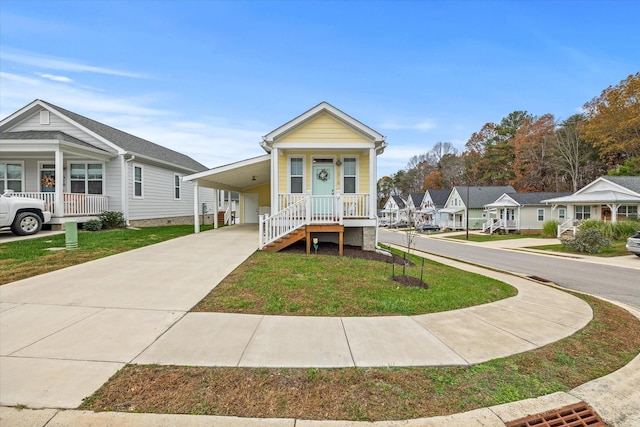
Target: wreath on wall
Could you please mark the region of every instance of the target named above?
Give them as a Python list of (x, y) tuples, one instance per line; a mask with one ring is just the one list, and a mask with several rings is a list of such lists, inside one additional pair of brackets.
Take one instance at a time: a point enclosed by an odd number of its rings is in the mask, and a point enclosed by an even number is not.
[(41, 184), (46, 187), (49, 188), (53, 188), (55, 184), (55, 180), (54, 176), (47, 174), (43, 176), (43, 177), (41, 180)]
[(317, 178), (322, 181), (327, 181), (329, 177), (329, 173), (328, 170), (324, 169), (321, 169), (317, 174)]

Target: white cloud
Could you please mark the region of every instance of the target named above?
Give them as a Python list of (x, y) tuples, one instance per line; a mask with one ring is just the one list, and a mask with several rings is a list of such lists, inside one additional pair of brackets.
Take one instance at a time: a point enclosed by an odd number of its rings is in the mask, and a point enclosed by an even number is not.
[(43, 73), (37, 73), (35, 74), (43, 78), (58, 82), (69, 83), (73, 81), (72, 79), (64, 76), (55, 75)]
[(146, 76), (140, 73), (133, 72), (102, 67), (84, 64), (80, 61), (71, 59), (50, 57), (36, 53), (10, 49), (3, 49), (0, 53), (0, 60), (15, 63), (53, 70), (77, 72), (85, 72), (103, 74), (133, 78), (145, 78)]

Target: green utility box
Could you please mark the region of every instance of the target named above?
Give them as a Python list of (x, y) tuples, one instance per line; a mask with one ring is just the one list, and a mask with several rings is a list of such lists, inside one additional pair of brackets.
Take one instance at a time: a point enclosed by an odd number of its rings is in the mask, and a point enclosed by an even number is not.
[(77, 249), (78, 245), (78, 238), (77, 223), (74, 221), (66, 221), (65, 224), (65, 233), (66, 249), (69, 250)]

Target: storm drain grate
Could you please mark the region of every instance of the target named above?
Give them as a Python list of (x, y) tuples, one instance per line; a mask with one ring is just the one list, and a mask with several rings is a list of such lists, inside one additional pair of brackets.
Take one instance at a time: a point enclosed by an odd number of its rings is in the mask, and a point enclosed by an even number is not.
[(608, 427), (596, 413), (593, 409), (584, 402), (579, 403), (563, 407), (555, 410), (533, 415), (506, 423), (506, 427), (601, 427)]

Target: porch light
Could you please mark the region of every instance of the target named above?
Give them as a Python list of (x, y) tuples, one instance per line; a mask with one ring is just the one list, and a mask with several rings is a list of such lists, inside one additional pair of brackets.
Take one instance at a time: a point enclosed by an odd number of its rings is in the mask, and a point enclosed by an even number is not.
[(256, 181), (256, 177), (254, 174), (252, 177), (252, 181)]
[(341, 166), (342, 164), (343, 163), (339, 160), (335, 162), (337, 163), (336, 164), (337, 166)]

